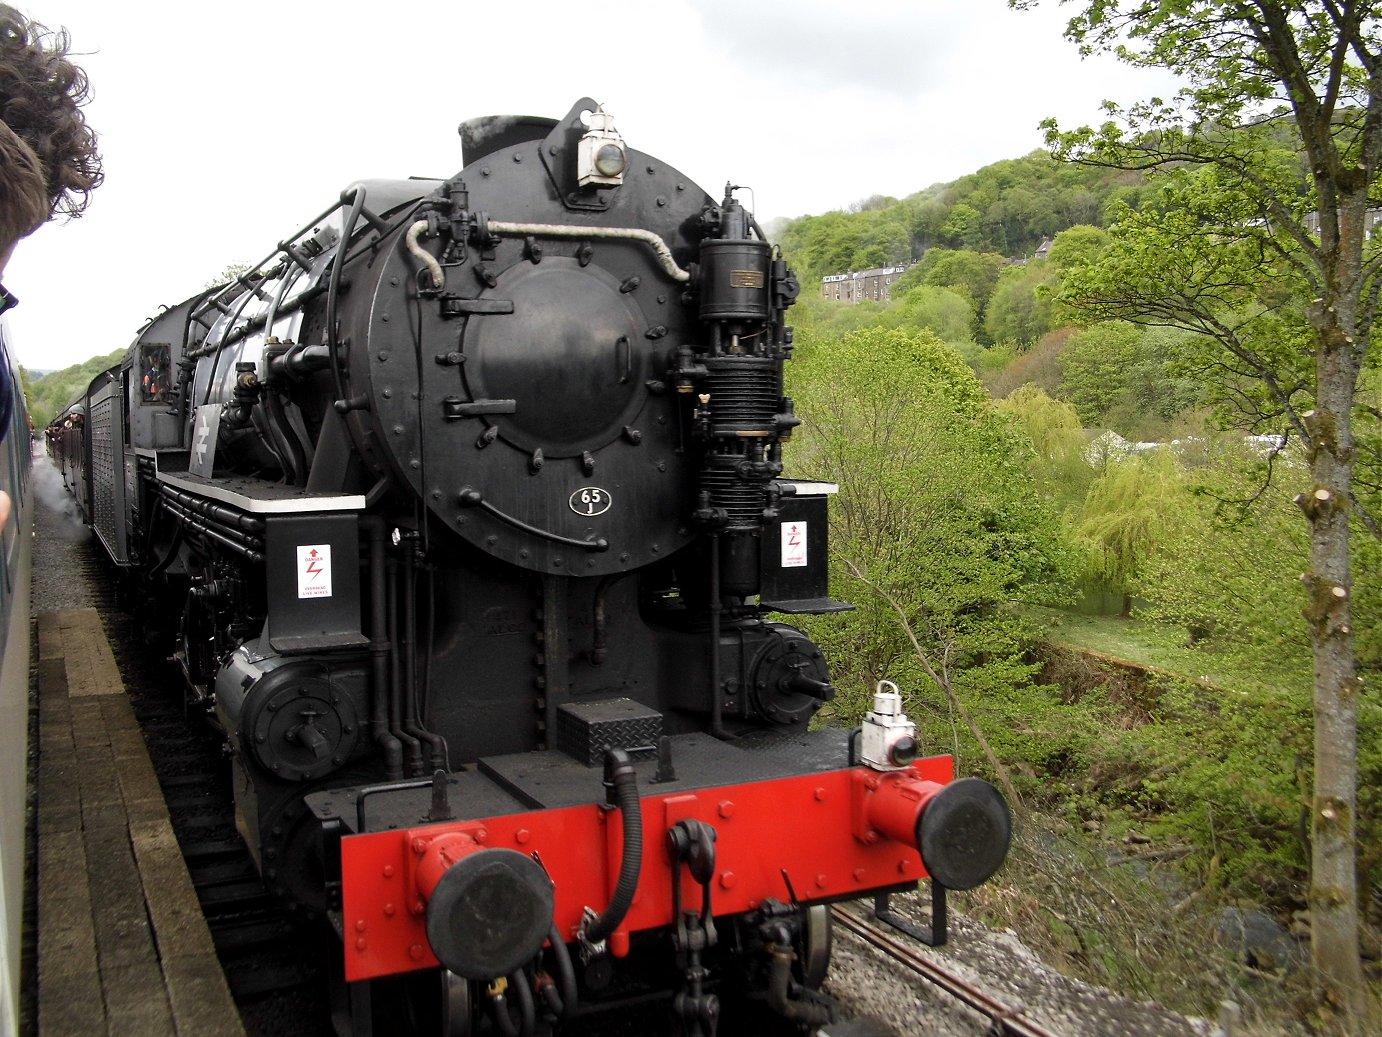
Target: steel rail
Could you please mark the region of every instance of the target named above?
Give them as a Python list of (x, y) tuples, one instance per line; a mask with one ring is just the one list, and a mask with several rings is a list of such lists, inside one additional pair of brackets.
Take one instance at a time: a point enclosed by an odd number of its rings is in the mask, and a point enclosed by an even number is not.
[(967, 1006), (990, 1019), (994, 1026), (993, 1032), (1010, 1037), (1058, 1037), (1053, 1032), (1023, 1016), (1025, 1007), (1007, 1005), (918, 953), (915, 949), (896, 939), (880, 928), (839, 906), (833, 906), (831, 910), (834, 921), (859, 938), (879, 949)]

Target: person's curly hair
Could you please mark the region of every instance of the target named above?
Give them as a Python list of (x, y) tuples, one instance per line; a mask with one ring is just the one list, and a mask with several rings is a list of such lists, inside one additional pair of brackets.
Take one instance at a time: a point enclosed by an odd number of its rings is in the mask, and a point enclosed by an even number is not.
[(87, 125), (81, 106), (89, 99), (89, 86), (85, 72), (67, 58), (71, 39), (65, 31), (54, 32), (31, 21), (14, 8), (0, 2), (0, 120), (30, 147), (40, 162), (47, 185), (50, 214), (80, 215), (91, 193), (104, 178), (95, 132)]
[(0, 121), (0, 254), (13, 242), (31, 233), (52, 215), (52, 201), (48, 194), (41, 163), (31, 148)]

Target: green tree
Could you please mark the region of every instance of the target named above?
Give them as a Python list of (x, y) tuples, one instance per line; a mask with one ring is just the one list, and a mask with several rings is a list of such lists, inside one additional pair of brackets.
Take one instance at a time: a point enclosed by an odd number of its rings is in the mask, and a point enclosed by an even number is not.
[[(1016, 599), (1046, 599), (1056, 592), (1072, 561), (1051, 508), (1037, 496), (1026, 467), (1030, 448), (1011, 423), (993, 411), (982, 385), (958, 356), (927, 331), (868, 329), (835, 341), (802, 334), (789, 388), (805, 421), (794, 443), (794, 464), (800, 471), (841, 484), (840, 494), (832, 503), (832, 577), (837, 595), (856, 604), (858, 611), (812, 627), (830, 651), (841, 696), (834, 709), (855, 720), (874, 681), (887, 676), (931, 701), (942, 691), (968, 699), (986, 692), (998, 693), (1027, 681), (1032, 670), (1023, 657), (1025, 629), (1005, 605)], [(912, 646), (906, 630), (917, 633), (920, 654)]]
[(943, 238), (955, 248), (972, 249), (980, 243), (983, 235), (983, 217), (980, 211), (967, 203), (959, 203), (952, 208), (940, 231)]
[(966, 342), (972, 338), (974, 319), (973, 305), (965, 296), (951, 289), (929, 285), (920, 285), (905, 293), (894, 305), (882, 321), (886, 326), (907, 327), (929, 330), (946, 343)]
[(1066, 229), (1055, 235), (1046, 259), (1060, 271), (1088, 265), (1096, 260), (1098, 255), (1109, 242), (1108, 232), (1096, 226), (1081, 224)]
[(1020, 387), (1003, 399), (995, 402), (996, 409), (1011, 418), (1021, 427), (1032, 446), (1029, 468), (1035, 480), (1038, 491), (1065, 513), (1073, 511), (1083, 502), (1095, 473), (1085, 457), (1087, 442), (1079, 415), (1069, 403), (1054, 399), (1037, 386), (1029, 384)]
[(1169, 171), (1158, 207), (1120, 215), (1121, 228), (1095, 273), (1067, 289), (1100, 317), (1185, 328), (1212, 338), (1225, 365), (1256, 384), (1263, 419), (1277, 417), (1305, 446), (1312, 486), (1298, 498), (1311, 532), (1306, 614), (1314, 664), (1314, 770), (1311, 874), (1312, 956), (1326, 993), (1360, 1026), (1368, 1005), (1359, 952), (1358, 892), (1355, 871), (1358, 707), (1364, 690), (1355, 658), (1351, 526), (1382, 535), (1371, 432), (1354, 428), (1377, 418), (1356, 406), (1360, 370), (1375, 352), (1373, 334), (1382, 270), (1382, 254), (1368, 239), (1366, 222), (1382, 160), (1382, 49), (1378, 3), (1363, 0), (1085, 0), (1065, 32), (1088, 51), (1111, 51), (1132, 64), (1170, 69), (1189, 84), (1169, 103), (1156, 98), (1123, 109), (1109, 101), (1104, 125), (1064, 133), (1048, 122), (1048, 142), (1064, 157), (1115, 168)]
[(980, 252), (933, 247), (893, 286), (894, 297), (917, 285), (930, 285), (947, 288), (959, 292), (967, 297), (980, 317), (1003, 271), (1008, 264), (1004, 256), (993, 252)]
[(1171, 450), (1162, 448), (1143, 455), (1134, 455), (1114, 461), (1090, 486), (1076, 529), (1091, 549), (1086, 576), (1091, 589), (1114, 592), (1122, 597), (1121, 616), (1131, 616), (1132, 601), (1143, 567), (1164, 539), (1166, 515), (1174, 510), (1185, 491)]
[(1027, 349), (1052, 327), (1053, 305), (1049, 290), (1057, 283), (1058, 271), (1052, 266), (1038, 260), (1023, 266), (1012, 266), (1004, 270), (990, 299), (985, 313), (984, 326), (990, 341), (996, 344), (1010, 342)]

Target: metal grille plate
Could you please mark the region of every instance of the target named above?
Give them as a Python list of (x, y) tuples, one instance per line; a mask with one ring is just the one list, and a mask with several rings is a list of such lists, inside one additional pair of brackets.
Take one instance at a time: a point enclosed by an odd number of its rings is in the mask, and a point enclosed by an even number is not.
[(558, 709), (557, 728), (557, 748), (587, 766), (594, 766), (601, 763), (606, 750), (616, 748), (626, 750), (633, 759), (646, 759), (655, 756), (658, 741), (662, 734), (662, 716), (656, 711), (627, 697), (595, 702), (562, 704)]

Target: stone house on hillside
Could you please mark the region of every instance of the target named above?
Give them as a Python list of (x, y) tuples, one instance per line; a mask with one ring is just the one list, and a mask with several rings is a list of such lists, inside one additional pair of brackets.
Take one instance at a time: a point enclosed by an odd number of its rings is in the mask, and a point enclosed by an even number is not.
[(866, 300), (875, 301), (886, 301), (890, 299), (891, 286), (906, 271), (904, 266), (892, 266), (861, 271), (830, 275), (822, 278), (822, 294), (825, 299), (854, 303)]

